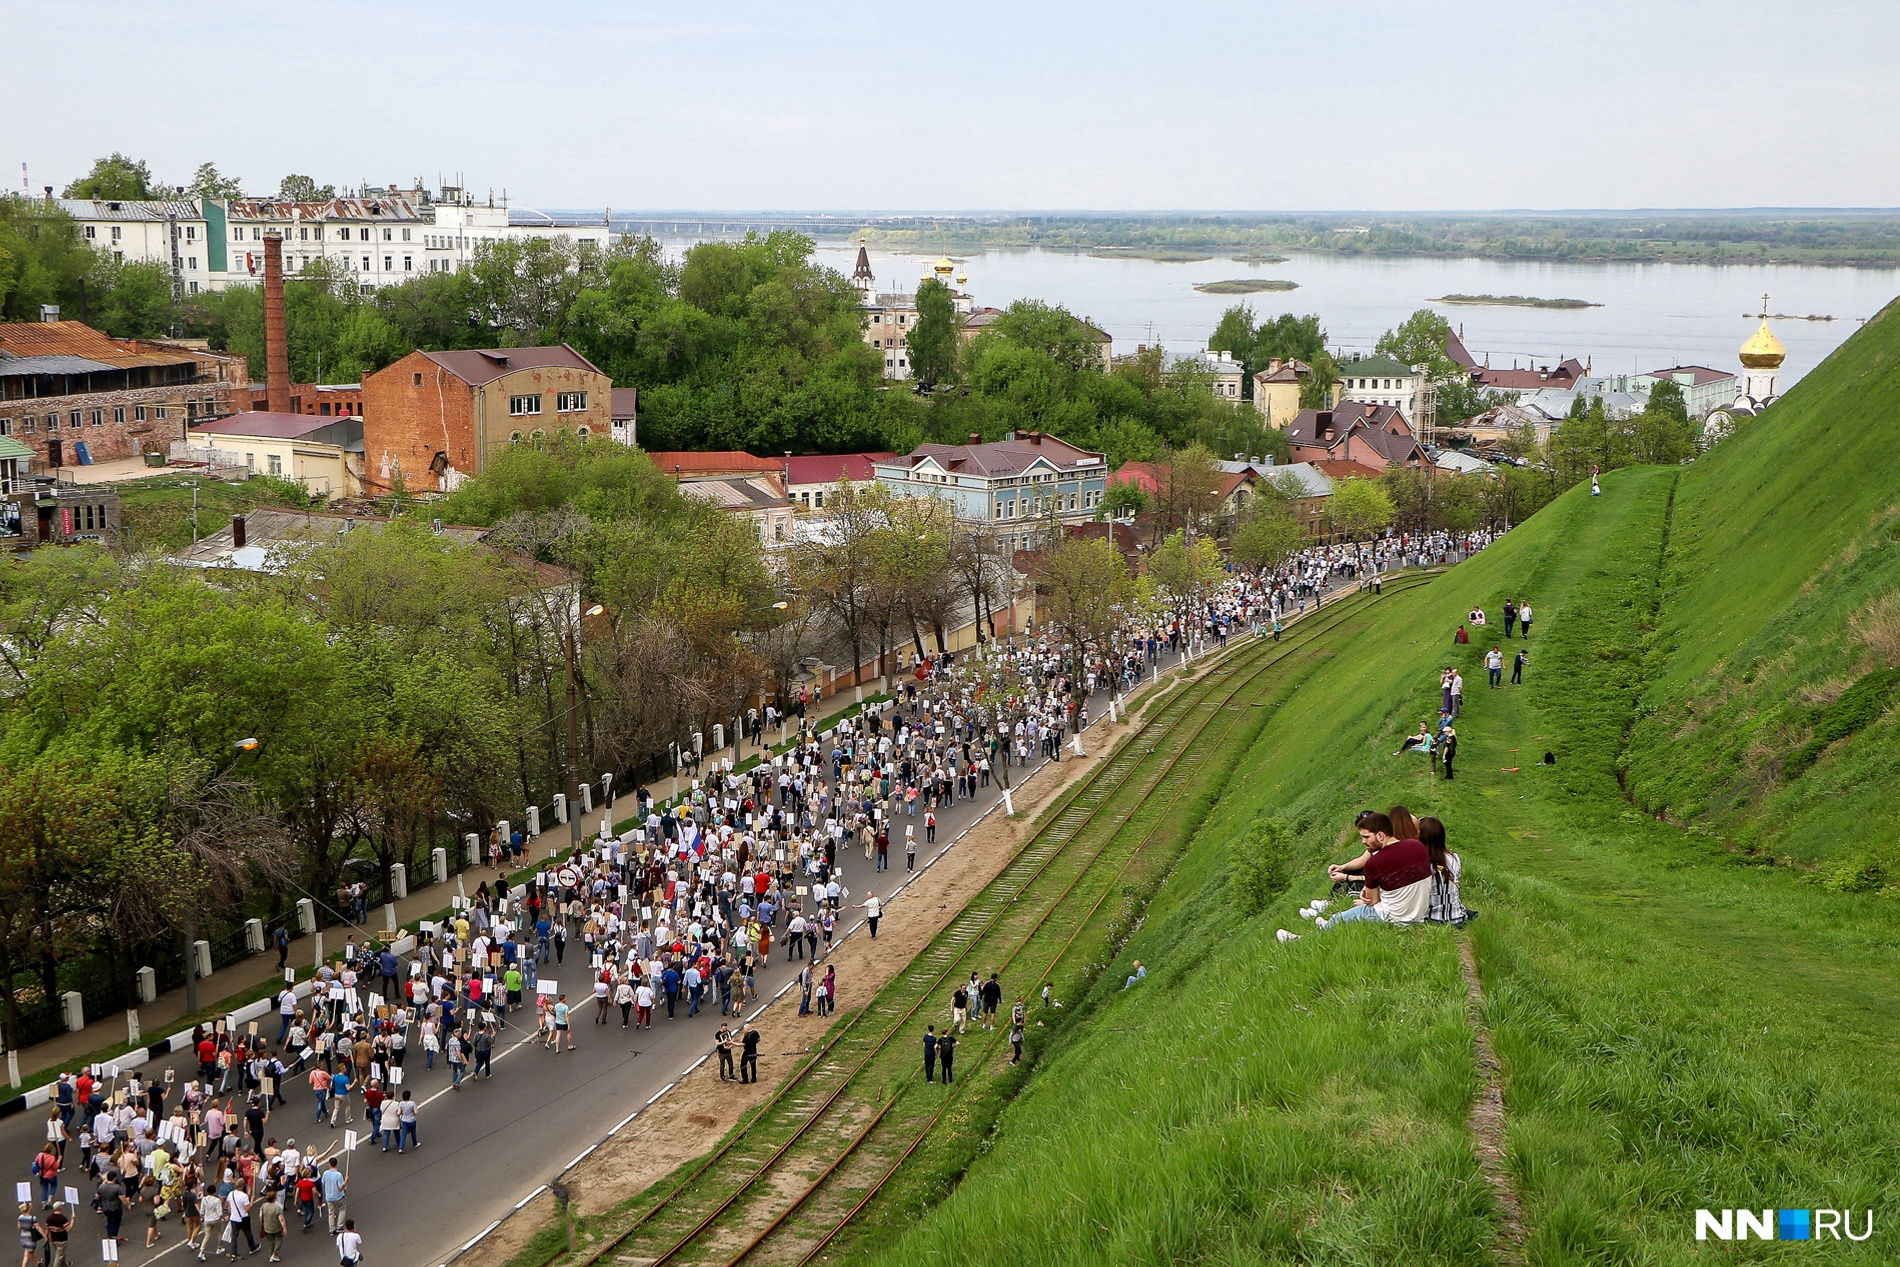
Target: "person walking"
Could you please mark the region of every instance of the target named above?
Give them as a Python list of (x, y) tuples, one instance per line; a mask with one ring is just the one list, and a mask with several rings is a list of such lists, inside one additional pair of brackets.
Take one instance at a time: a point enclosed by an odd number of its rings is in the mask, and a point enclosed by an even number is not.
[(942, 1072), (942, 1081), (947, 1087), (953, 1080), (953, 1070), (954, 1052), (958, 1041), (956, 1035), (946, 1031), (938, 1040), (937, 1053)]
[(1485, 665), (1488, 676), (1488, 686), (1492, 689), (1499, 688), (1502, 679), (1503, 659), (1501, 649), (1495, 645), (1485, 656)]
[(761, 1035), (748, 1023), (743, 1026), (742, 1051), (740, 1064), (741, 1082), (758, 1083), (758, 1051)]
[(566, 1038), (566, 1049), (570, 1054), (575, 1047), (570, 1025), (570, 1010), (565, 993), (560, 993), (552, 1010), (554, 1027), (552, 1049), (558, 1053), (561, 1049), (562, 1038)]
[(927, 1083), (934, 1083), (939, 1041), (934, 1030), (934, 1025), (927, 1025), (923, 1041), (923, 1060)]
[(1510, 684), (1521, 684), (1523, 669), (1528, 659), (1527, 653), (1521, 649), (1514, 654)]
[(868, 894), (865, 901), (859, 905), (867, 911), (866, 920), (872, 940), (876, 940), (878, 933), (878, 925), (881, 913), (880, 898), (873, 892)]
[(287, 1227), (287, 1223), (282, 1206), (275, 1199), (265, 1199), (258, 1208), (259, 1220), (265, 1247), (269, 1251), (267, 1262), (281, 1262), (281, 1251)]
[(248, 1247), (248, 1253), (253, 1256), (258, 1252), (259, 1246), (251, 1225), (252, 1198), (247, 1189), (241, 1185), (233, 1188), (226, 1199), (227, 1219), (227, 1235), (230, 1241), (232, 1258), (237, 1257), (237, 1237), (241, 1233)]
[(1012, 1047), (1012, 1064), (1020, 1063), (1025, 1035), (1025, 1022), (1021, 1015), (1020, 1000), (1016, 1012), (1012, 1017), (1009, 1033), (1009, 1041)]
[(474, 1065), (471, 1077), (478, 1075), (485, 1080), (492, 1079), (492, 1059), (495, 1034), (493, 1027), (484, 1025), (474, 1036), (471, 1043), (474, 1056)]
[[(331, 1158), (319, 1181), (319, 1189), (328, 1229), (333, 1234), (338, 1234), (345, 1230), (347, 1219), (347, 1180), (336, 1158)], [(405, 1091), (405, 1102), (409, 1095)]]
[(216, 1245), (218, 1257), (222, 1257), (226, 1252), (223, 1247), (224, 1235), (225, 1202), (219, 1197), (216, 1184), (206, 1181), (200, 1199), (200, 1214), (203, 1230), (198, 1247), (197, 1259), (201, 1262), (207, 1261), (206, 1250)]
[(1533, 612), (1530, 603), (1526, 601), (1519, 605), (1519, 621), (1523, 638), (1528, 641), (1532, 627)]
[(1507, 599), (1503, 606), (1503, 613), (1505, 630), (1504, 635), (1507, 640), (1513, 636), (1513, 629), (1518, 617), (1518, 608), (1515, 601)]
[(362, 1262), (363, 1248), (362, 1236), (358, 1233), (353, 1219), (349, 1219), (336, 1237), (335, 1242), (339, 1256), (340, 1267), (355, 1267)]
[(960, 1033), (966, 1032), (967, 1019), (970, 1002), (969, 992), (966, 986), (960, 984), (953, 993), (951, 1025)]

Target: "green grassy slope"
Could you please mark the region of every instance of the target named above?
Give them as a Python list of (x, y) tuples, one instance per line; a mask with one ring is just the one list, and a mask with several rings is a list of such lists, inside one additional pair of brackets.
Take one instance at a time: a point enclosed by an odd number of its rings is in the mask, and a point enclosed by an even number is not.
[[(1900, 523), (1900, 305), (1891, 305), (1768, 413), (1683, 473), (1677, 496), (1662, 618), (1648, 668), (1655, 679), (1645, 694), (1627, 762), (1629, 787), (1641, 805), (1679, 821), (1703, 824), (1738, 849), (1824, 866), (1837, 884), (1858, 889), (1900, 884), (1900, 859), (1889, 824), (1900, 809), (1900, 727), (1881, 716), (1900, 682)], [(1862, 690), (1832, 711), (1829, 706), (1862, 681)]]
[[(1690, 468), (1618, 471), (1595, 500), (1576, 490), (1436, 585), (1388, 604), (1380, 625), (1338, 645), (1274, 716), (1075, 1027), (1031, 1027), (1036, 1073), (958, 1189), (877, 1256), (890, 1264), (990, 1262), (1480, 1263), (1499, 1252), (1500, 1222), (1464, 1122), (1478, 1081), (1452, 929), (1349, 926), (1277, 945), (1274, 927), (1302, 928), (1293, 908), (1324, 891), (1322, 859), (1348, 857), (1352, 810), (1400, 801), (1444, 818), (1468, 868), (1466, 899), (1484, 915), (1471, 929), (1505, 1083), (1509, 1174), (1524, 1203), (1527, 1262), (1891, 1261), (1892, 1231), (1863, 1246), (1696, 1243), (1696, 1207), (1876, 1207), (1900, 1185), (1900, 1106), (1891, 1087), (1900, 1052), (1900, 933), (1890, 901), (1828, 889), (1802, 868), (1758, 865), (1712, 830), (1679, 828), (1622, 795), (1672, 767), (1659, 713), (1734, 689), (1709, 644), (1768, 637), (1786, 603), (1818, 602), (1834, 572), (1873, 585), (1837, 550), (1867, 532), (1885, 490), (1860, 486), (1777, 532), (1731, 510), (1732, 489), (1800, 483), (1799, 462), (1760, 432)], [(1226, 881), (1229, 851), (1265, 809), (1283, 811), (1299, 828), (1298, 880), (1264, 915), (1242, 918)], [(1495, 611), (1505, 596), (1531, 597), (1540, 617), (1524, 686), (1488, 691), (1479, 661), (1486, 644), (1453, 649), (1448, 635), (1474, 602)], [(1436, 669), (1456, 661), (1468, 680), (1461, 774), (1450, 784), (1391, 749), (1436, 706)], [(1880, 364), (1900, 333), (1891, 312), (1842, 353), (1848, 365)], [(1710, 723), (1701, 749), (1675, 739), (1675, 758), (1710, 765), (1720, 737)], [(1805, 834), (1772, 800), (1753, 812), (1784, 835)], [(1854, 479), (1891, 486), (1891, 466), (1870, 461)], [(1818, 779), (1846, 763), (1829, 752), (1801, 779)], [(1133, 990), (1120, 985), (1135, 957), (1152, 970)], [(1817, 795), (1802, 812), (1828, 823), (1833, 802)], [(1810, 396), (1835, 396), (1830, 365)], [(1878, 719), (1844, 746), (1876, 743)], [(1706, 579), (1716, 565), (1734, 570), (1726, 587)], [(1900, 418), (1873, 418), (1896, 441)], [(1809, 538), (1834, 530), (1834, 552)]]

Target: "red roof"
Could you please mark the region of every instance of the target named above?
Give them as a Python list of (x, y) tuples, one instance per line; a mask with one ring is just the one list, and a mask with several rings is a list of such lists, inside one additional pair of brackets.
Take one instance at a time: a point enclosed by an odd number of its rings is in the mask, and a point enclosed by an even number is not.
[(196, 433), (207, 433), (278, 439), (296, 439), (339, 422), (339, 417), (297, 413), (261, 411), (239, 413), (217, 420), (194, 424), (190, 429)]
[(781, 462), (756, 456), (740, 451), (716, 451), (700, 452), (678, 451), (652, 451), (647, 455), (661, 471), (684, 475), (781, 473)]
[(422, 353), (451, 374), (474, 386), (485, 385), (508, 373), (523, 369), (557, 367), (599, 372), (595, 366), (570, 347), (563, 345)]
[(1567, 358), (1554, 369), (1514, 369), (1508, 370), (1484, 368), (1473, 371), (1476, 382), (1483, 387), (1514, 390), (1534, 390), (1547, 387), (1568, 387), (1586, 374), (1585, 366), (1573, 358)]
[(1332, 479), (1353, 478), (1377, 479), (1383, 473), (1356, 461), (1341, 459), (1318, 459), (1309, 463), (1314, 467)]
[(828, 455), (798, 455), (783, 460), (787, 484), (792, 485), (834, 485), (842, 478), (855, 482), (866, 482), (874, 479), (873, 462), (894, 459), (897, 455), (890, 451)]

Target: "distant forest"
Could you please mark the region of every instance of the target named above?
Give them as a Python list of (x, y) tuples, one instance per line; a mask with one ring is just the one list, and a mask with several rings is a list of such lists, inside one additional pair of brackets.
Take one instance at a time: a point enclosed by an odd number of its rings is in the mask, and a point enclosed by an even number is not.
[(1371, 255), (1429, 255), (1538, 260), (1728, 263), (1793, 263), (1864, 267), (1900, 267), (1900, 212), (1778, 213), (1708, 213), (1664, 212), (1651, 215), (1350, 215), (1089, 217), (1076, 215), (981, 218), (910, 219), (866, 223), (869, 240), (886, 246), (945, 247), (1035, 246), (1062, 249), (1292, 250)]

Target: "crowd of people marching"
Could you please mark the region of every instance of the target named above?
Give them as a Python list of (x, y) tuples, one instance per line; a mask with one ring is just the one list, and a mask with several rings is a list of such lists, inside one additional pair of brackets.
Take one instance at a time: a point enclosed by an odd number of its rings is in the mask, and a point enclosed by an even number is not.
[[(775, 950), (797, 965), (798, 1014), (830, 1015), (843, 987), (829, 958), (840, 921), (859, 910), (873, 940), (883, 914), (879, 897), (846, 884), (845, 862), (861, 854), (868, 870), (916, 869), (918, 847), (935, 845), (940, 813), (1061, 754), (1065, 736), (1088, 725), (1088, 699), (1102, 689), (1125, 692), (1197, 638), (1220, 645), (1243, 628), (1264, 632), (1341, 585), (1375, 586), (1389, 568), (1475, 550), (1488, 539), (1433, 537), (1311, 549), (1274, 572), (1233, 575), (1200, 613), (1143, 618), (1079, 663), (1046, 635), (920, 663), (892, 698), (821, 731), (802, 715), (791, 747), (746, 770), (713, 768), (674, 804), (660, 804), (642, 787), (633, 826), (511, 886), (505, 867), (523, 857), (520, 835), (492, 840), (488, 859), (498, 872), (440, 922), (424, 924), (409, 953), (349, 938), (340, 957), (318, 970), (306, 999), (284, 986), (269, 1024), (199, 1026), (193, 1035), (195, 1071), (90, 1069), (59, 1076), (19, 1223), (24, 1266), (62, 1267), (76, 1232), (77, 1174), (108, 1241), (123, 1242), (137, 1219), (147, 1247), (179, 1234), (198, 1260), (264, 1251), (277, 1263), (286, 1237), (322, 1228), (345, 1266), (364, 1256), (348, 1203), (349, 1162), (357, 1146), (404, 1154), (425, 1146), (412, 1074), (445, 1063), (451, 1091), (491, 1076), (502, 1035), (522, 1029), (549, 1052), (572, 1053), (579, 1025), (645, 1029), (719, 1009), (713, 1044), (722, 1079), (756, 1080), (760, 1034), (747, 1019), (760, 1004), (759, 971)], [(1416, 905), (1386, 863), (1422, 844), (1451, 895), (1430, 909), (1456, 909), (1457, 855), (1444, 853), (1442, 828), (1376, 814), (1361, 821), (1368, 855), (1336, 870), (1364, 880), (1382, 917)], [(950, 1020), (924, 1037), (926, 1078), (953, 1081), (955, 1045), (970, 1023), (997, 1026), (1003, 986), (975, 975), (950, 998)], [(542, 975), (574, 958), (587, 983), (572, 999)], [(1028, 1010), (1020, 994), (1002, 1022), (1019, 1060)], [(278, 935), (280, 969), (289, 940)]]

